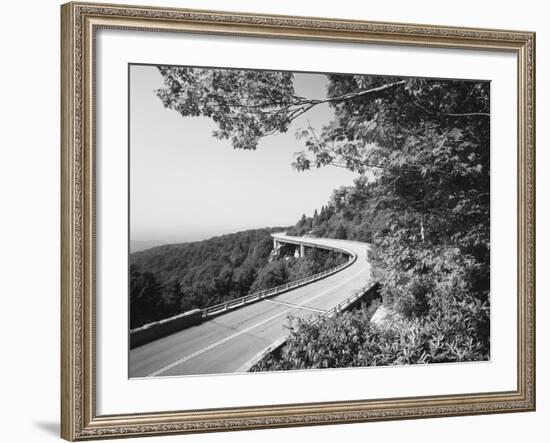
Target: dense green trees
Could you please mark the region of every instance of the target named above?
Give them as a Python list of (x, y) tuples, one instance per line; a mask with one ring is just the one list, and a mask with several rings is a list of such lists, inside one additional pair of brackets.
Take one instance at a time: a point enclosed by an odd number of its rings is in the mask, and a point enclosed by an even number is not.
[(173, 280), (161, 285), (154, 273), (147, 271), (141, 272), (136, 265), (130, 265), (130, 327), (134, 328), (147, 323), (168, 317), (176, 312), (181, 312), (181, 301), (182, 293), (179, 281)]
[(335, 267), (345, 262), (348, 259), (342, 254), (314, 248), (307, 248), (304, 258), (296, 258), (289, 254), (281, 259), (272, 261), (259, 270), (256, 279), (251, 287), (252, 292), (274, 287), (310, 276)]
[(288, 265), (284, 260), (276, 260), (266, 264), (259, 272), (251, 288), (251, 292), (261, 291), (260, 290), (278, 286), (284, 284), (290, 280)]
[(215, 237), (206, 241), (165, 245), (134, 253), (130, 255), (131, 270), (130, 281), (131, 287), (130, 310), (132, 327), (171, 316), (187, 310), (208, 306), (247, 294), (255, 280), (258, 270), (267, 263), (272, 247), (272, 241), (269, 230), (262, 229)]
[(369, 197), (377, 187), (377, 183), (366, 183), (364, 179), (357, 179), (354, 186), (337, 188), (333, 192), (326, 205), (322, 206), (321, 210), (309, 217), (304, 216), (297, 224), (286, 231), (288, 235), (311, 235), (322, 237), (357, 240), (369, 243), (373, 241), (375, 234), (380, 232), (388, 226), (392, 214), (391, 210), (380, 207), (377, 200)]
[(313, 324), (303, 320), (293, 323), (286, 345), (274, 353), (269, 355), (252, 367), (250, 371), (339, 368), (344, 367), (382, 366), (421, 363), (435, 363), (479, 361), (487, 358), (486, 350), (483, 343), (476, 339), (477, 331), (485, 326), (482, 313), (479, 309), (468, 316), (450, 314), (454, 307), (450, 306), (436, 314), (434, 310), (429, 316), (400, 321), (394, 328), (384, 328), (370, 322), (372, 312), (364, 308), (344, 313), (332, 318), (323, 318), (318, 322)]
[(150, 272), (140, 272), (133, 264), (130, 268), (130, 327), (133, 328), (139, 325), (144, 324), (162, 317), (161, 300), (159, 296), (159, 285), (154, 275)]

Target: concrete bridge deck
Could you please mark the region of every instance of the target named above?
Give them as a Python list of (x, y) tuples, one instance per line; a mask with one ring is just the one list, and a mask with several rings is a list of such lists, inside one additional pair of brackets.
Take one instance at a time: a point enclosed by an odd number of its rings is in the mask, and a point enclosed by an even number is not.
[(357, 260), (350, 266), (325, 278), (276, 296), (243, 307), (219, 316), (203, 323), (162, 338), (130, 351), (129, 362), (129, 377), (167, 376), (228, 373), (237, 372), (241, 366), (267, 347), (288, 334), (287, 326), (289, 315), (299, 318), (311, 319), (334, 307), (371, 281), (370, 266), (367, 259), (368, 244), (360, 242), (308, 237), (292, 237), (281, 234), (272, 234), (276, 242), (350, 251), (357, 255)]

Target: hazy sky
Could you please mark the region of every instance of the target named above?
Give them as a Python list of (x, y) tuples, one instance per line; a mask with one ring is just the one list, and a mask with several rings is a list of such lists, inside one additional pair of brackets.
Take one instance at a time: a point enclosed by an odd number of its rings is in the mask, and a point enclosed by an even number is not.
[[(234, 150), (228, 140), (219, 140), (211, 136), (216, 125), (209, 119), (201, 117), (184, 117), (172, 110), (165, 109), (154, 91), (162, 85), (162, 77), (154, 66), (133, 66), (130, 70), (130, 216), (131, 242), (134, 250), (160, 243), (192, 241), (252, 228), (293, 225), (304, 213), (311, 215), (315, 209), (325, 204), (334, 188), (351, 184), (356, 175), (342, 168), (330, 167), (301, 172), (292, 169), (293, 154), (303, 149), (303, 142), (295, 139), (295, 130), (306, 125), (308, 120), (314, 128), (320, 128), (332, 118), (332, 112), (328, 105), (317, 106), (293, 122), (287, 133), (272, 135), (261, 140), (256, 151)], [(320, 74), (295, 74), (295, 89), (297, 94), (307, 97), (321, 98), (326, 96), (327, 77)]]

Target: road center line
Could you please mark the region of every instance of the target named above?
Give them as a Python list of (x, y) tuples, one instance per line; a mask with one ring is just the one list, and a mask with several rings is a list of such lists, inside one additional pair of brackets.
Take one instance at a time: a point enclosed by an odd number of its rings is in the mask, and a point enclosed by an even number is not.
[[(205, 347), (189, 355), (183, 357), (157, 370), (146, 376), (147, 377), (153, 377), (161, 374), (183, 363), (208, 351), (232, 339), (248, 332), (267, 323), (276, 318), (286, 314), (297, 307), (292, 307), (280, 313), (268, 318), (245, 329)], [(327, 289), (304, 301), (304, 304), (312, 301), (341, 286), (347, 283), (366, 271), (361, 269), (361, 271), (353, 275), (347, 279), (330, 288)]]

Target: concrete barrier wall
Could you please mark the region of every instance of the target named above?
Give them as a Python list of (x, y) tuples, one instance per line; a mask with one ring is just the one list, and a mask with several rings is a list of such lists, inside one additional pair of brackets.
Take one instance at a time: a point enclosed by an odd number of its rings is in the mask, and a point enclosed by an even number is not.
[(132, 349), (143, 345), (184, 329), (201, 323), (203, 319), (203, 315), (201, 309), (195, 309), (167, 319), (156, 322), (150, 323), (141, 327), (134, 329), (130, 331), (130, 348)]

